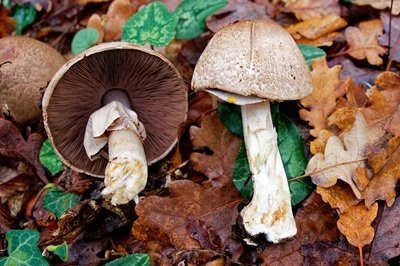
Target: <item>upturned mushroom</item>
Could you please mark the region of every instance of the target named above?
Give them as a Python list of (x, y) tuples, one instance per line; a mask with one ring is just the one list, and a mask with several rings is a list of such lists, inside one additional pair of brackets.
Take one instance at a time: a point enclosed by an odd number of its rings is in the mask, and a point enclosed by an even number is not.
[(94, 176), (105, 177), (105, 187), (102, 194), (111, 199), (111, 203), (115, 205), (126, 203), (135, 198), (145, 187), (147, 180), (147, 165), (156, 162), (165, 156), (177, 142), (179, 125), (186, 120), (187, 104), (187, 92), (184, 82), (175, 67), (163, 56), (151, 50), (129, 43), (115, 42), (102, 44), (91, 48), (66, 63), (54, 76), (46, 90), (43, 100), (43, 112), (46, 131), (57, 153), (63, 162), (74, 170)]
[(277, 145), (277, 135), (272, 123), (269, 101), (295, 100), (307, 96), (312, 90), (311, 79), (307, 65), (294, 40), (285, 30), (273, 21), (254, 20), (256, 21), (241, 21), (223, 28), (213, 36), (198, 61), (193, 74), (192, 87), (197, 90), (206, 90), (225, 101), (241, 105), (245, 145), (254, 184), (254, 192), (251, 201), (241, 212), (245, 229), (251, 235), (265, 234), (267, 240), (276, 243), (283, 239), (294, 236), (297, 231), (291, 207), (290, 193), (284, 168)]
[(11, 116), (16, 123), (24, 124), (33, 121), (39, 118), (41, 114), (40, 107), (41, 89), (45, 88), (52, 77), (65, 62), (64, 57), (56, 50), (47, 44), (31, 38), (14, 36), (0, 39), (0, 116)]

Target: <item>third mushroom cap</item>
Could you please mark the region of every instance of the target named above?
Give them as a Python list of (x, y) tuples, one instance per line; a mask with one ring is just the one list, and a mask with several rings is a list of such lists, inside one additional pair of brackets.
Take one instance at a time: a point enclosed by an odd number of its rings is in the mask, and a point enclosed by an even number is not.
[(177, 142), (179, 125), (186, 120), (187, 104), (187, 91), (183, 80), (173, 65), (161, 55), (151, 50), (129, 43), (116, 42), (98, 45), (86, 51), (65, 64), (52, 79), (44, 95), (43, 108), (45, 127), (56, 151), (65, 164), (78, 171), (95, 176), (105, 176), (106, 187), (102, 193), (110, 197), (113, 204), (123, 204), (131, 200), (144, 189), (147, 179), (147, 165), (164, 157)]
[(251, 202), (241, 212), (244, 226), (249, 235), (265, 234), (268, 240), (276, 243), (283, 239), (294, 236), (297, 231), (291, 207), (290, 193), (285, 172), (278, 148), (277, 141), (277, 135), (273, 127), (270, 110), (269, 100), (281, 101), (286, 100), (295, 100), (306, 96), (312, 92), (312, 84), (310, 74), (306, 63), (296, 44), (290, 35), (280, 26), (273, 21), (263, 20), (241, 21), (223, 28), (213, 36), (198, 61), (193, 74), (192, 87), (197, 90), (206, 90), (225, 101), (241, 105), (244, 138), (251, 172), (254, 184), (254, 191)]

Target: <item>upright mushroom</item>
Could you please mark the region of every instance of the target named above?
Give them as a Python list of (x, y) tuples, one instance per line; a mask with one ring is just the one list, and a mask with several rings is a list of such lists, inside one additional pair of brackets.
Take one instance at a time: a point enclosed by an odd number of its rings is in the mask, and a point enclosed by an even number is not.
[(142, 47), (127, 43), (115, 42), (102, 44), (91, 48), (66, 63), (55, 75), (48, 86), (43, 99), (43, 112), (46, 131), (56, 151), (64, 163), (77, 171), (100, 177), (105, 176), (105, 189), (101, 192), (111, 199), (112, 205), (124, 204), (136, 197), (145, 187), (147, 179), (147, 165), (155, 162), (164, 157), (176, 144), (179, 125), (186, 119), (187, 105), (187, 93), (185, 85), (180, 75), (172, 64), (160, 54)]
[(201, 56), (195, 68), (192, 80), (192, 87), (197, 90), (206, 90), (225, 101), (241, 105), (243, 124), (244, 138), (251, 172), (254, 184), (254, 193), (251, 201), (241, 212), (244, 226), (247, 232), (253, 236), (261, 233), (265, 234), (268, 240), (275, 243), (281, 240), (295, 235), (297, 231), (291, 208), (290, 194), (285, 172), (277, 144), (277, 135), (272, 123), (269, 101), (297, 100), (311, 93), (312, 85), (308, 67), (295, 42), (285, 30), (273, 21), (254, 20), (256, 21), (241, 21), (223, 28), (213, 36)]
[(4, 114), (10, 115), (16, 122), (22, 124), (27, 123), (39, 118), (41, 114), (40, 107), (41, 89), (45, 88), (52, 77), (65, 62), (64, 57), (56, 50), (47, 44), (32, 38), (16, 36), (0, 38), (0, 117)]

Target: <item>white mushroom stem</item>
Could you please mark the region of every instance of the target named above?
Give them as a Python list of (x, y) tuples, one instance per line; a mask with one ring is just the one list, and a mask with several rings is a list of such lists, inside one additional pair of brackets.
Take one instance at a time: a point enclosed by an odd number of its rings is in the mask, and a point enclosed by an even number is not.
[(244, 137), (250, 169), (252, 173), (254, 192), (251, 202), (241, 211), (244, 226), (247, 232), (253, 236), (262, 233), (266, 235), (267, 240), (276, 243), (283, 239), (291, 237), (295, 235), (297, 231), (296, 226), (291, 207), (291, 201), (289, 188), (284, 168), (278, 148), (277, 141), (277, 133), (273, 127), (269, 102), (262, 102), (260, 103), (242, 105), (241, 109), (242, 113)]
[(92, 159), (96, 159), (104, 146), (108, 143), (108, 152), (109, 162), (105, 171), (105, 187), (101, 194), (111, 198), (111, 203), (114, 205), (124, 204), (135, 198), (145, 187), (147, 180), (147, 161), (143, 146), (143, 142), (146, 136), (143, 124), (139, 120), (137, 114), (125, 105), (118, 101), (112, 101), (95, 112), (90, 117), (86, 129), (84, 141), (84, 145), (87, 155)]

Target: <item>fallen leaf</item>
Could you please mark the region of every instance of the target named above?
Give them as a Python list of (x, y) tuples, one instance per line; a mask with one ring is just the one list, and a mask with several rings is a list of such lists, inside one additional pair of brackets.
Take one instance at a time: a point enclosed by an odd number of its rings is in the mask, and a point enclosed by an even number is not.
[(342, 234), (344, 234), (351, 245), (359, 248), (360, 253), (362, 252), (362, 248), (372, 242), (375, 234), (374, 229), (371, 224), (377, 216), (378, 208), (378, 204), (374, 203), (368, 210), (362, 203), (348, 209), (345, 213), (339, 213), (339, 219), (337, 223), (338, 228)]
[(171, 194), (167, 197), (151, 196), (146, 198), (139, 202), (135, 210), (139, 218), (133, 223), (132, 232), (135, 237), (140, 240), (157, 240), (159, 234), (168, 236), (170, 241), (176, 248), (186, 250), (203, 248), (221, 251), (235, 250), (237, 252), (241, 249), (239, 244), (232, 237), (232, 227), (236, 222), (238, 214), (237, 205), (241, 203), (242, 199), (238, 191), (232, 185), (221, 188), (206, 188), (196, 183), (186, 180), (179, 180), (171, 183), (169, 189)]
[(104, 40), (107, 42), (121, 40), (121, 33), (122, 27), (125, 23), (136, 11), (136, 10), (132, 5), (130, 0), (116, 0), (111, 3), (106, 15), (103, 17), (104, 23)]
[(308, 38), (303, 38), (296, 40), (296, 43), (299, 44), (307, 44), (319, 47), (322, 46), (333, 46), (331, 45), (335, 42), (343, 42), (344, 38), (344, 36), (342, 32), (331, 32), (333, 33), (328, 33), (328, 34), (313, 40), (307, 39)]
[(206, 112), (212, 109), (212, 102), (210, 94), (206, 92), (202, 91), (197, 93), (196, 93), (193, 98), (189, 101), (188, 120), (192, 121), (196, 121), (198, 119)]
[(16, 25), (16, 21), (11, 17), (7, 15), (9, 15), (9, 11), (2, 5), (0, 5), (0, 38), (3, 38), (9, 36), (14, 30)]
[(10, 212), (10, 211), (6, 205), (2, 204), (0, 204), (0, 234), (4, 234), (8, 231), (14, 228), (15, 228), (14, 219), (11, 217)]
[(379, 127), (368, 127), (363, 116), (359, 113), (357, 113), (355, 123), (351, 130), (343, 134), (343, 142), (338, 136), (333, 136), (329, 138), (325, 148), (324, 154), (320, 153), (313, 156), (310, 160), (307, 167), (306, 172), (310, 174), (314, 184), (324, 187), (331, 187), (340, 179), (349, 184), (357, 198), (361, 199), (361, 193), (354, 180), (355, 176), (354, 173), (357, 168), (365, 168), (366, 166), (364, 161), (359, 161), (367, 156), (368, 148), (383, 136), (383, 130)]
[(329, 15), (335, 15), (340, 16), (340, 6), (338, 0), (299, 0), (295, 1), (288, 1), (285, 6), (284, 10), (289, 12), (293, 12), (298, 20), (307, 20), (316, 17), (321, 17)]
[(340, 85), (339, 76), (341, 66), (335, 66), (329, 69), (325, 58), (319, 58), (314, 60), (312, 65), (313, 69), (311, 75), (314, 89), (311, 94), (299, 101), (303, 107), (299, 112), (301, 119), (308, 122), (309, 125), (314, 128), (310, 130), (310, 134), (315, 137), (317, 137), (320, 131), (327, 128), (327, 119), (333, 112), (336, 108), (336, 100), (345, 94), (345, 89)]
[(17, 127), (11, 122), (7, 120), (0, 118), (0, 155), (17, 160), (23, 161), (28, 163), (36, 169), (36, 173), (43, 183), (48, 183), (47, 179), (45, 175), (45, 172), (39, 160), (39, 153), (43, 139), (41, 135), (37, 133), (30, 134), (26, 141), (25, 141)]
[(375, 237), (370, 249), (368, 261), (372, 261), (371, 265), (377, 265), (381, 263), (386, 263), (391, 259), (400, 256), (400, 236), (399, 232), (400, 226), (400, 197), (395, 202), (390, 208), (385, 206), (384, 210), (381, 216), (376, 229)]
[(104, 2), (108, 2), (111, 0), (73, 0), (77, 3), (82, 6), (85, 6), (91, 3), (99, 3)]
[(337, 182), (334, 186), (327, 188), (321, 187), (317, 187), (316, 192), (321, 195), (323, 201), (329, 204), (334, 209), (336, 208), (342, 213), (346, 212), (349, 208), (358, 204), (361, 200), (356, 198), (352, 192), (350, 187), (346, 183), (342, 182)]
[(13, 2), (20, 5), (25, 4), (30, 4), (34, 6), (36, 10), (40, 12), (41, 11), (44, 9), (48, 13), (51, 9), (53, 5), (53, 4), (51, 0), (14, 0)]
[[(363, 6), (364, 5), (369, 5), (377, 9), (384, 10), (382, 9), (390, 8), (391, 6), (392, 0), (351, 0), (351, 3), (357, 5)], [(399, 1), (393, 0), (393, 6), (392, 13), (393, 15), (397, 15), (400, 14), (400, 3)]]
[(309, 19), (305, 21), (300, 22), (296, 24), (293, 24), (285, 29), (292, 35), (295, 40), (298, 40), (304, 38), (311, 40), (317, 39), (335, 31), (347, 25), (347, 22), (339, 16), (335, 15), (329, 15), (322, 17), (317, 17)]
[(342, 70), (340, 74), (340, 79), (342, 80), (346, 80), (347, 78), (351, 78), (355, 83), (360, 84), (367, 86), (369, 86), (374, 83), (374, 81), (377, 76), (377, 75), (381, 73), (381, 71), (376, 70), (369, 68), (361, 68), (356, 66), (351, 60), (346, 58), (342, 59), (339, 64), (342, 66)]
[(194, 152), (190, 155), (190, 160), (193, 162), (193, 169), (206, 175), (213, 186), (222, 186), (232, 182), (232, 176), (235, 160), (240, 148), (242, 141), (239, 137), (232, 134), (219, 120), (215, 111), (213, 113), (203, 116), (200, 122), (201, 127), (193, 126), (190, 129), (190, 133), (193, 146), (197, 149), (202, 149), (204, 153)]
[(392, 206), (396, 197), (396, 188), (400, 175), (400, 167), (399, 163), (400, 157), (400, 135), (389, 140), (387, 147), (380, 151), (379, 150), (371, 149), (368, 160), (375, 174), (371, 179), (368, 186), (362, 193), (362, 198), (364, 198), (367, 208), (377, 200), (385, 200), (388, 206)]
[(380, 56), (386, 53), (387, 49), (381, 46), (378, 42), (378, 36), (383, 35), (383, 29), (381, 20), (377, 19), (372, 20), (359, 23), (359, 27), (350, 26), (346, 28), (345, 33), (345, 37), (349, 46), (349, 50), (347, 52), (349, 55), (358, 60), (367, 59), (370, 64), (375, 65), (380, 65), (384, 62)]
[(207, 27), (213, 32), (219, 31), (223, 26), (242, 20), (266, 19), (270, 18), (265, 7), (264, 6), (245, 0), (229, 0), (228, 5), (222, 9), (213, 16), (208, 19), (206, 23)]
[(322, 153), (324, 152), (326, 144), (329, 138), (334, 135), (331, 131), (324, 129), (320, 131), (318, 137), (310, 143), (310, 149), (311, 153), (315, 155), (315, 154)]
[(267, 246), (260, 255), (262, 261), (262, 265), (277, 265), (303, 265), (303, 257), (300, 251), (301, 246), (308, 243), (314, 243), (318, 241), (334, 241), (338, 239), (339, 235), (336, 225), (337, 217), (335, 212), (326, 204), (322, 200), (320, 196), (316, 193), (312, 193), (303, 203), (303, 207), (298, 210), (295, 216), (296, 223), (298, 231), (294, 238), (286, 242)]
[[(394, 17), (393, 15), (391, 19), (389, 13), (382, 13), (381, 16), (381, 20), (383, 24), (384, 35), (378, 36), (379, 43), (384, 46), (388, 47), (389, 45), (389, 32), (391, 32), (391, 40), (390, 59), (395, 61), (400, 62), (400, 51), (399, 53), (400, 45), (400, 16)], [(399, 3), (399, 9), (400, 7), (400, 2), (396, 2)]]

